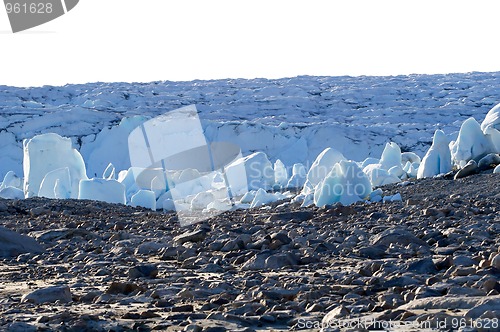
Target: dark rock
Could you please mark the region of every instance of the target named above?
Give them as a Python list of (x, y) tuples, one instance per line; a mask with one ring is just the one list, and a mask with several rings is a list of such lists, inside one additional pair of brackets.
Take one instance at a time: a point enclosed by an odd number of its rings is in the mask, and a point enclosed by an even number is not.
[(90, 303), (94, 301), (94, 299), (101, 295), (103, 293), (96, 291), (91, 291), (84, 295), (80, 298), (80, 301), (86, 303)]
[(0, 226), (0, 257), (15, 257), (21, 254), (26, 253), (31, 253), (35, 254), (44, 252), (44, 248), (34, 239), (30, 237), (23, 235), (19, 234), (4, 227)]
[(268, 221), (276, 221), (280, 220), (291, 221), (304, 221), (312, 219), (314, 216), (313, 212), (307, 211), (295, 211), (297, 212), (292, 212), (280, 213), (272, 214), (268, 219)]
[(477, 263), (477, 262), (471, 258), (463, 255), (460, 255), (453, 257), (453, 265), (459, 266), (470, 267), (478, 264)]
[(249, 243), (247, 246), (248, 249), (259, 249), (259, 250), (264, 246), (269, 246), (271, 242), (270, 237), (264, 237), (252, 243)]
[(299, 291), (299, 289), (295, 289), (291, 290), (287, 289), (274, 289), (272, 290), (264, 290), (261, 292), (259, 297), (263, 297), (268, 299), (280, 301), (281, 300), (285, 300), (290, 301), (294, 299), (297, 295)]
[(237, 251), (245, 248), (245, 242), (240, 239), (231, 239), (226, 242), (220, 250), (220, 251), (224, 252)]
[(281, 242), (283, 244), (288, 244), (292, 241), (291, 240), (286, 233), (282, 232), (278, 232), (271, 235), (271, 239), (273, 240), (277, 240)]
[(162, 260), (172, 260), (177, 259), (178, 255), (181, 250), (179, 247), (168, 247), (161, 249), (159, 255), (160, 256)]
[(129, 278), (133, 279), (142, 277), (145, 278), (155, 278), (158, 274), (158, 268), (156, 265), (150, 264), (146, 264), (144, 265), (140, 265), (130, 268), (128, 272)]
[(454, 178), (455, 180), (458, 179), (462, 178), (478, 173), (479, 169), (477, 164), (476, 161), (472, 160), (470, 160), (466, 165), (455, 174)]
[(372, 237), (370, 241), (372, 245), (382, 245), (388, 247), (392, 244), (398, 244), (404, 246), (411, 244), (415, 244), (427, 247), (428, 245), (426, 242), (418, 238), (410, 232), (401, 228), (390, 228)]
[(497, 165), (500, 164), (500, 157), (499, 155), (494, 153), (490, 153), (484, 157), (479, 160), (478, 165), (479, 170), (481, 171), (493, 168)]
[(178, 244), (183, 244), (187, 242), (200, 242), (204, 240), (206, 236), (206, 230), (202, 229), (201, 229), (181, 234), (173, 238), (174, 242)]
[(52, 242), (57, 241), (63, 239), (68, 239), (73, 238), (78, 236), (81, 237), (86, 238), (93, 235), (90, 232), (84, 229), (76, 228), (77, 229), (65, 228), (60, 228), (58, 229), (51, 229), (42, 231), (38, 231), (30, 233), (36, 240), (43, 242)]
[(299, 260), (296, 256), (290, 253), (281, 253), (270, 256), (266, 259), (265, 264), (265, 268), (273, 270), (277, 270), (288, 266), (292, 266), (298, 264)]
[(186, 305), (177, 305), (171, 308), (171, 311), (174, 312), (193, 312), (194, 310), (194, 309), (193, 305), (189, 304), (184, 304)]
[(439, 291), (432, 289), (431, 289), (425, 286), (421, 286), (417, 288), (415, 292), (415, 299), (418, 299), (430, 297), (436, 297), (444, 295), (439, 292)]
[(383, 219), (387, 218), (387, 214), (386, 214), (382, 212), (374, 212), (370, 214), (369, 213), (368, 218), (375, 220)]
[(438, 270), (442, 270), (447, 269), (451, 267), (453, 262), (451, 257), (446, 257), (446, 258), (439, 260), (435, 263), (435, 265)]
[(119, 282), (112, 282), (111, 284), (106, 291), (106, 294), (124, 294), (126, 295), (131, 293), (137, 290), (143, 291), (144, 289), (141, 287), (133, 283)]
[(3, 329), (5, 329), (5, 331), (14, 332), (35, 332), (38, 330), (36, 326), (29, 324), (25, 322), (13, 322), (4, 327), (3, 325)]
[(413, 272), (420, 274), (432, 274), (437, 272), (438, 271), (432, 259), (430, 258), (425, 258), (420, 260), (410, 263), (407, 269), (408, 271)]
[(203, 330), (203, 332), (226, 332), (228, 331), (227, 328), (226, 328), (222, 326), (211, 326), (209, 327), (205, 327)]
[(241, 269), (244, 270), (261, 270), (265, 269), (266, 263), (266, 259), (270, 256), (269, 252), (259, 254), (255, 255), (252, 257), (242, 265)]
[(225, 271), (224, 268), (216, 264), (210, 263), (208, 264), (199, 270), (199, 272), (206, 273), (221, 273)]
[(124, 319), (129, 319), (134, 320), (141, 319), (141, 315), (139, 313), (135, 312), (127, 312), (121, 317)]
[(413, 285), (418, 285), (421, 283), (415, 279), (408, 276), (402, 276), (400, 277), (393, 277), (389, 278), (382, 284), (384, 288), (397, 287), (403, 287)]
[(383, 245), (375, 245), (373, 246), (361, 247), (361, 248), (355, 251), (356, 252), (357, 252), (359, 256), (372, 259), (380, 259), (385, 257), (386, 255), (386, 247)]

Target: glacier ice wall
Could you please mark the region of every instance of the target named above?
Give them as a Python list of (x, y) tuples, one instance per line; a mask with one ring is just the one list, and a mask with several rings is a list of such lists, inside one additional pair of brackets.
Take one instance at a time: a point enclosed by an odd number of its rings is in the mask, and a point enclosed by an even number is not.
[[(350, 159), (361, 160), (368, 156), (379, 157), (387, 142), (394, 141), (405, 151), (415, 151), (422, 156), (430, 145), (434, 131), (441, 129), (454, 140), (462, 122), (471, 116), (480, 121), (492, 107), (500, 101), (500, 73), (468, 73), (466, 74), (397, 76), (391, 77), (301, 77), (269, 80), (265, 79), (246, 80), (242, 79), (208, 81), (133, 83), (96, 83), (55, 87), (20, 88), (0, 86), (0, 179), (11, 169), (18, 175), (22, 175), (22, 140), (31, 138), (39, 134), (52, 132), (71, 139), (75, 147), (79, 148), (87, 164), (89, 177), (101, 176), (107, 164), (99, 157), (105, 155), (99, 135), (102, 130), (110, 131), (125, 117), (154, 117), (185, 105), (197, 104), (209, 141), (230, 141), (241, 146), (245, 155), (258, 151), (265, 151), (272, 163), (279, 159), (289, 166), (299, 162), (308, 165), (327, 147), (333, 147)], [(116, 153), (114, 163), (118, 171), (128, 168), (121, 164), (126, 159), (118, 142), (112, 145)]]

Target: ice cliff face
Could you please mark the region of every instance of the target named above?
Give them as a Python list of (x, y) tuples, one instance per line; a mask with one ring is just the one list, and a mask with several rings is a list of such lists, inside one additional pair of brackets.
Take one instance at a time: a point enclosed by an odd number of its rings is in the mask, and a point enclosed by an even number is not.
[(480, 122), (492, 107), (500, 101), (500, 73), (472, 73), (445, 75), (421, 75), (386, 77), (302, 77), (273, 80), (260, 79), (177, 82), (157, 82), (142, 84), (116, 83), (96, 83), (58, 87), (20, 88), (0, 86), (0, 179), (10, 170), (21, 176), (23, 154), (22, 141), (38, 134), (53, 132), (72, 139), (73, 145), (79, 149), (86, 163), (88, 177), (101, 176), (108, 163), (102, 160), (106, 153), (103, 147), (107, 144), (114, 147), (116, 159), (113, 163), (118, 170), (127, 168), (126, 143), (120, 144), (119, 139), (112, 144), (103, 138), (126, 116), (120, 133), (112, 137), (124, 137), (136, 121), (156, 116), (184, 105), (197, 104), (208, 140), (228, 141), (241, 146), (244, 155), (257, 151), (265, 151), (272, 163), (279, 158), (289, 167), (298, 162), (308, 165), (327, 147), (333, 147), (349, 159), (362, 160), (368, 156), (379, 157), (388, 141), (396, 142), (405, 151), (413, 151), (423, 156), (429, 147), (436, 129), (441, 129), (454, 141), (462, 123), (471, 116)]

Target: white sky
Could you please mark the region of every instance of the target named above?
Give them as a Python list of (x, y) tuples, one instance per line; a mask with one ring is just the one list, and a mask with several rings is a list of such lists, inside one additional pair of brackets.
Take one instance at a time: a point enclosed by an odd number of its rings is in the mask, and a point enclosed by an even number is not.
[(24, 32), (12, 34), (6, 12), (0, 8), (0, 84), (20, 86), (57, 85), (103, 81), (144, 82), (158, 80), (179, 80), (258, 77), (275, 78), (302, 75), (389, 75), (419, 73), (439, 73), (481, 71), (500, 71), (500, 1), (399, 0), (395, 1), (383, 0), (306, 0), (300, 1), (286, 0), (81, 0), (79, 4), (67, 14), (51, 22)]

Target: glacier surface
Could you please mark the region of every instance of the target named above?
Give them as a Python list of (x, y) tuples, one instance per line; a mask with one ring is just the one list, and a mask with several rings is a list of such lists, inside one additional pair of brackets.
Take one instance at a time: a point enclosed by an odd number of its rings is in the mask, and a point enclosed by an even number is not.
[[(5, 116), (0, 119), (2, 144), (0, 158), (0, 174), (5, 176), (0, 186), (0, 197), (16, 198), (38, 196), (53, 198), (86, 198), (145, 207), (154, 210), (158, 208), (197, 211), (224, 210), (240, 207), (256, 207), (288, 197), (291, 193), (269, 193), (271, 189), (303, 188), (294, 201), (321, 206), (337, 203), (348, 204), (361, 200), (392, 201), (402, 197), (386, 197), (371, 188), (413, 177), (428, 177), (448, 172), (454, 164), (459, 169), (472, 160), (478, 161), (487, 154), (500, 152), (499, 106), (492, 107), (500, 95), (494, 86), (499, 81), (499, 73), (474, 73), (447, 75), (420, 75), (380, 78), (324, 77), (302, 77), (278, 80), (244, 80), (135, 84), (121, 83), (23, 89), (0, 86), (0, 110)], [(182, 106), (170, 115), (160, 112), (173, 105)], [(200, 111), (193, 106), (184, 105), (194, 99)], [(160, 163), (179, 166), (166, 170)], [(20, 144), (23, 162), (18, 161)], [(431, 130), (434, 134), (431, 147), (429, 139)], [(16, 174), (24, 174), (24, 184), (20, 179)], [(186, 167), (194, 163), (199, 169)]]
[[(244, 155), (259, 151), (265, 152), (272, 163), (279, 159), (289, 167), (296, 163), (301, 163), (309, 167), (318, 154), (328, 147), (334, 147), (348, 159), (357, 160), (380, 156), (387, 142), (396, 142), (403, 151), (412, 151), (422, 156), (431, 144), (434, 131), (441, 129), (454, 141), (463, 121), (470, 117), (480, 121), (493, 106), (500, 102), (500, 73), (468, 73), (441, 75), (419, 75), (384, 77), (301, 77), (278, 79), (237, 79), (206, 81), (176, 82), (165, 81), (148, 83), (94, 83), (56, 87), (50, 86), (27, 88), (0, 86), (0, 180), (10, 170), (21, 176), (23, 154), (22, 141), (40, 134), (52, 132), (70, 138), (85, 160), (89, 177), (99, 177), (111, 161), (119, 171), (131, 167), (127, 158), (126, 145), (119, 142), (136, 123), (186, 105), (197, 104), (208, 141), (228, 141), (240, 146)], [(498, 107), (482, 125), (498, 128)], [(112, 129), (122, 122), (120, 129)]]

